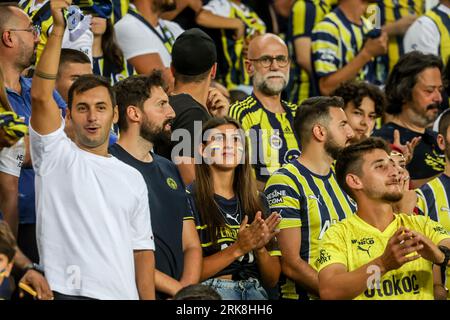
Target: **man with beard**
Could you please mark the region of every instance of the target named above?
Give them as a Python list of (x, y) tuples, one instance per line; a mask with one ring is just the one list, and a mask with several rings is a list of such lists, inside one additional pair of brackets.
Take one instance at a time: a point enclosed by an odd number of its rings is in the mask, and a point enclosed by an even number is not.
[(280, 288), (281, 298), (302, 300), (318, 296), (318, 274), (312, 266), (318, 251), (318, 243), (330, 225), (344, 219), (349, 216), (356, 210), (352, 201), (338, 185), (333, 171), (331, 167), (338, 154), (354, 137), (353, 131), (347, 122), (342, 99), (338, 97), (317, 97), (307, 99), (300, 105), (296, 115), (293, 128), (300, 139), (302, 150), (300, 157), (275, 172), (269, 179), (266, 186), (265, 193), (271, 210), (279, 212), (283, 218), (279, 225), (278, 243), (282, 253), (281, 261), (282, 273)]
[(421, 138), (414, 151), (412, 161), (408, 164), (407, 168), (411, 175), (411, 182), (414, 189), (421, 186), (444, 170), (444, 158), (436, 140), (436, 133), (429, 128), (437, 118), (442, 98), (441, 93), (443, 89), (442, 72), (443, 66), (439, 57), (429, 54), (423, 54), (416, 51), (407, 54), (402, 57), (389, 75), (386, 85), (385, 91), (388, 102), (386, 112), (391, 115), (390, 121), (374, 132), (374, 136), (379, 136), (392, 143), (394, 139), (394, 133), (397, 129), (400, 134), (400, 141), (403, 145), (417, 137)]
[[(0, 44), (0, 66), (3, 72), (7, 96), (12, 109), (28, 123), (31, 115), (31, 98), (30, 94), (32, 79), (21, 76), (24, 71), (35, 63), (37, 45), (39, 41), (39, 33), (25, 12), (10, 4), (0, 4), (0, 29), (2, 40)], [(17, 182), (18, 184), (18, 194), (19, 226), (11, 226), (13, 232), (18, 234), (18, 243), (25, 253), (33, 262), (38, 263), (39, 259), (36, 241), (35, 181), (35, 174), (29, 163), (23, 163), (19, 178), (13, 175), (4, 175), (2, 185), (7, 189), (1, 191), (17, 195)], [(55, 90), (52, 95), (60, 109), (65, 109), (67, 105)], [(17, 197), (6, 197), (5, 202), (16, 202), (12, 207), (17, 207)], [(25, 141), (29, 140), (26, 135)]]
[(177, 23), (161, 19), (160, 16), (165, 12), (170, 11), (176, 8), (175, 0), (134, 0), (130, 5), (127, 14), (121, 19), (114, 26), (118, 43), (122, 50), (125, 58), (133, 65), (138, 74), (150, 74), (154, 69), (161, 70), (165, 81), (169, 87), (169, 93), (173, 88), (173, 77), (170, 70), (172, 48), (176, 38), (184, 31)]
[(109, 148), (110, 153), (139, 171), (146, 181), (152, 222), (155, 238), (155, 285), (158, 298), (171, 298), (182, 288), (199, 282), (200, 278), (202, 262), (202, 252), (192, 213), (189, 206), (184, 184), (176, 167), (172, 162), (152, 152), (153, 143), (170, 140), (171, 130), (171, 124), (175, 116), (167, 95), (164, 91), (164, 86), (160, 71), (155, 71), (149, 76), (133, 76), (121, 81), (115, 85), (115, 90), (119, 112), (119, 121), (120, 137), (119, 142)]
[(319, 273), (319, 290), (321, 299), (404, 300), (416, 299), (421, 300), (434, 298), (433, 281), (433, 264), (445, 269), (450, 257), (450, 236), (441, 225), (427, 217), (393, 213), (392, 204), (402, 198), (399, 170), (389, 156), (390, 150), (386, 142), (378, 138), (369, 138), (343, 149), (336, 162), (336, 175), (340, 186), (355, 199), (358, 209), (356, 214), (333, 226), (327, 231), (319, 246), (315, 263)]
[(288, 84), (290, 64), (288, 49), (282, 39), (273, 34), (267, 34), (253, 38), (248, 48), (248, 59), (245, 60), (247, 71), (253, 78), (253, 93), (243, 100), (237, 102), (230, 107), (229, 115), (240, 122), (250, 139), (251, 145), (251, 153), (250, 158), (253, 165), (258, 183), (258, 189), (262, 190), (269, 176), (283, 165), (293, 160), (299, 156), (299, 141), (293, 129), (293, 123), (297, 106), (281, 100), (281, 93)]
[[(439, 176), (416, 190), (418, 197), (417, 207), (419, 214), (425, 215), (438, 222), (450, 233), (450, 191), (450, 162), (450, 111), (446, 110), (443, 114), (439, 121), (438, 127), (439, 132), (437, 142), (440, 149), (444, 151), (446, 162), (444, 172)], [(450, 277), (450, 273), (447, 271), (446, 284), (444, 280), (443, 284), (448, 287)]]

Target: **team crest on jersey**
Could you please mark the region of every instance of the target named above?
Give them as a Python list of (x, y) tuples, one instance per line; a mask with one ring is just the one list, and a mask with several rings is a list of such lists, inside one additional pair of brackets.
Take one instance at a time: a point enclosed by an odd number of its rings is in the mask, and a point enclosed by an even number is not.
[(289, 163), (294, 160), (298, 158), (299, 157), (301, 152), (297, 149), (289, 149), (285, 154), (284, 159), (284, 163)]
[(166, 179), (167, 184), (171, 189), (176, 190), (178, 186), (177, 185), (177, 184), (174, 179), (169, 177), (169, 178)]
[(271, 147), (278, 150), (282, 148), (283, 144), (283, 140), (280, 138), (278, 134), (273, 134), (270, 138), (270, 143)]
[(367, 253), (369, 257), (371, 257), (370, 250), (374, 243), (374, 242), (373, 238), (369, 237), (371, 238), (363, 238), (359, 240), (355, 239), (353, 239), (351, 240), (352, 244), (356, 244), (357, 246), (357, 250)]

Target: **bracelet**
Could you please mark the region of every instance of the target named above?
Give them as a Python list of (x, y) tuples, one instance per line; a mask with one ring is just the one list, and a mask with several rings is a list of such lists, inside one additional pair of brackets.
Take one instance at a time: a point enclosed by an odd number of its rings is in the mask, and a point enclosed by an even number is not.
[(43, 79), (50, 80), (55, 80), (57, 79), (57, 75), (55, 74), (49, 74), (42, 72), (38, 70), (35, 70), (34, 73), (34, 75)]

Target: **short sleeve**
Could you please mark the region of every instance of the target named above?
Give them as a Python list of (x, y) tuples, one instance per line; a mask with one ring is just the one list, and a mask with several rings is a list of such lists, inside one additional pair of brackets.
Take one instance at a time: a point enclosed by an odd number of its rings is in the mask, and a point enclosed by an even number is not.
[(291, 178), (285, 175), (276, 173), (269, 178), (264, 192), (268, 202), (270, 210), (278, 212), (283, 217), (279, 225), (279, 229), (284, 229), (288, 228), (301, 227), (300, 204), (300, 197), (299, 192)]
[(340, 68), (341, 63), (339, 55), (339, 47), (340, 39), (338, 29), (334, 24), (329, 21), (321, 21), (314, 29), (312, 33), (312, 59), (315, 72), (319, 78), (335, 72)]
[(319, 243), (318, 255), (314, 263), (314, 266), (318, 272), (319, 272), (326, 267), (332, 264), (342, 264), (348, 267), (347, 256), (347, 249), (346, 242), (343, 236), (342, 232), (342, 228), (340, 224), (334, 224), (326, 231), (324, 237)]
[(74, 144), (67, 136), (64, 131), (64, 120), (61, 118), (61, 126), (55, 131), (46, 135), (41, 135), (33, 130), (30, 120), (29, 128), (30, 142), (30, 152), (34, 170), (36, 175), (43, 176), (48, 174), (57, 166), (62, 164), (69, 165), (66, 161), (72, 157), (74, 151), (73, 148)]
[(190, 202), (187, 193), (186, 195), (186, 209), (183, 217), (183, 221), (191, 220), (195, 220), (194, 217), (193, 209)]
[(297, 1), (294, 5), (292, 11), (292, 18), (293, 38), (306, 37), (311, 37), (312, 30), (313, 30), (316, 18), (316, 6), (312, 2), (306, 1)]
[(138, 177), (140, 181), (138, 190), (140, 191), (140, 196), (137, 202), (136, 207), (132, 215), (131, 220), (132, 238), (132, 242), (133, 250), (155, 250), (154, 240), (151, 223), (151, 217), (149, 205), (148, 194), (147, 188), (143, 177), (139, 175)]
[(425, 220), (424, 229), (423, 231), (425, 236), (429, 238), (433, 243), (437, 244), (443, 240), (446, 239), (450, 238), (450, 236), (448, 232), (442, 225), (428, 217), (416, 217), (418, 218), (422, 218)]
[(231, 12), (231, 6), (228, 0), (211, 0), (204, 7), (203, 5), (203, 9), (211, 12), (216, 15), (224, 17), (229, 17)]
[(0, 172), (2, 172), (19, 178), (22, 165), (25, 155), (25, 147), (24, 138), (22, 138), (12, 146), (8, 148), (3, 148), (0, 152)]
[(118, 43), (123, 52), (125, 59), (128, 60), (135, 57), (146, 54), (159, 53), (157, 47), (153, 44), (160, 41), (157, 36), (142, 29), (143, 28), (147, 28), (138, 21), (133, 21), (134, 17), (128, 15), (115, 25), (115, 32)]
[(440, 34), (438, 29), (433, 21), (429, 17), (423, 16), (418, 19), (410, 26), (405, 35), (403, 41), (405, 52), (406, 53), (413, 51), (419, 51), (423, 53), (430, 54), (439, 55), (440, 38)]

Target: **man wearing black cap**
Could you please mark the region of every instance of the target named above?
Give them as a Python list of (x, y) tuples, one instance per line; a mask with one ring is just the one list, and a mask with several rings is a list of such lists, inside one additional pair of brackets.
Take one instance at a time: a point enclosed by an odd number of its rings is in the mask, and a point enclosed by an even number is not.
[(171, 70), (175, 79), (175, 87), (172, 95), (169, 99), (170, 104), (174, 109), (176, 116), (172, 125), (172, 145), (156, 145), (156, 152), (175, 162), (186, 185), (190, 184), (195, 177), (194, 160), (200, 137), (202, 123), (214, 116), (223, 116), (228, 113), (229, 101), (216, 89), (210, 87), (212, 79), (215, 77), (217, 65), (217, 56), (216, 47), (212, 39), (200, 29), (194, 28), (185, 32), (178, 37), (173, 46)]

